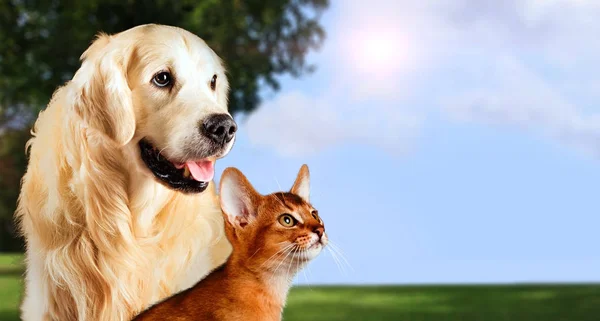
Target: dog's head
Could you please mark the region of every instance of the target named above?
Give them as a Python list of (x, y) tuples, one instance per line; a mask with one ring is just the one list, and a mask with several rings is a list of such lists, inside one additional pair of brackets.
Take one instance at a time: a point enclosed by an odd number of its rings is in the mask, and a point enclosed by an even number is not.
[(227, 109), (228, 81), (221, 60), (200, 38), (182, 29), (159, 25), (144, 25), (113, 35), (100, 34), (82, 56), (82, 65), (73, 78), (70, 95), (74, 110), (95, 133), (119, 147), (135, 145), (138, 152), (139, 163), (161, 183), (173, 189), (188, 193), (202, 192), (213, 178), (215, 160), (226, 155), (233, 146), (237, 127)]

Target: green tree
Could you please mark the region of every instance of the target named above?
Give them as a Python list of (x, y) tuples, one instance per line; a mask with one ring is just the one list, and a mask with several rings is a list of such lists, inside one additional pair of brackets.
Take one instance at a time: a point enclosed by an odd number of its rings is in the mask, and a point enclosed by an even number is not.
[(12, 228), (11, 223), (19, 187), (19, 180), (25, 169), (24, 144), (32, 121), (49, 100), (56, 87), (69, 80), (80, 65), (79, 57), (99, 31), (116, 33), (147, 22), (179, 26), (197, 34), (206, 41), (226, 63), (231, 89), (229, 100), (232, 113), (249, 113), (259, 105), (259, 87), (266, 86), (278, 91), (277, 76), (287, 74), (298, 77), (310, 72), (315, 68), (304, 60), (308, 52), (317, 49), (324, 39), (324, 32), (319, 22), (320, 15), (328, 6), (328, 0), (157, 0), (153, 1), (131, 0), (5, 0), (0, 2), (0, 190), (0, 251), (9, 248), (6, 235)]
[(25, 130), (15, 129), (9, 129), (4, 132), (0, 138), (0, 251), (17, 251), (22, 250), (22, 240), (16, 238), (16, 232), (14, 222), (12, 218), (16, 207), (16, 201), (18, 197), (20, 181), (25, 170), (26, 164), (25, 144), (29, 136), (29, 132)]

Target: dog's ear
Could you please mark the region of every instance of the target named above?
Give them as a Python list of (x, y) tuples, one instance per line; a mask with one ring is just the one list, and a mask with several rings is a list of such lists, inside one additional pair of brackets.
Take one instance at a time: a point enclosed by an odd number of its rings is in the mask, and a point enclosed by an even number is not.
[(126, 59), (125, 50), (131, 50), (127, 48), (118, 48), (110, 43), (111, 39), (109, 35), (99, 34), (95, 40), (81, 56), (82, 65), (73, 78), (72, 83), (71, 99), (75, 113), (80, 116), (87, 125), (101, 133), (120, 146), (127, 144), (133, 137), (135, 130), (135, 118), (131, 92), (126, 77)]
[(226, 219), (229, 223), (235, 227), (243, 227), (254, 219), (257, 213), (257, 208), (260, 197), (260, 195), (253, 187), (244, 175), (236, 168), (232, 167), (225, 169), (221, 177), (219, 190), (221, 208)]
[(290, 192), (297, 195), (302, 198), (305, 202), (309, 202), (310, 190), (310, 178), (308, 166), (305, 163), (300, 169), (297, 175), (297, 177)]

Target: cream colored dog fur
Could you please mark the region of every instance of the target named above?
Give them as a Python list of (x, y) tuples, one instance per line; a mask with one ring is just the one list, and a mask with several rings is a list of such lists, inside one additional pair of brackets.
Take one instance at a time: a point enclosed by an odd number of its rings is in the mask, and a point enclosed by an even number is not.
[[(200, 38), (182, 29), (158, 25), (143, 25), (112, 36), (100, 34), (82, 56), (82, 65), (70, 82), (56, 90), (47, 108), (40, 114), (32, 132), (33, 137), (28, 144), (30, 158), (16, 214), (27, 243), (25, 292), (21, 308), (23, 321), (64, 320), (128, 320), (139, 311), (175, 292), (191, 286), (211, 269), (224, 261), (232, 249), (222, 234), (222, 219), (213, 183), (201, 194), (186, 194), (174, 191), (157, 182), (140, 158), (138, 140), (149, 135), (167, 155), (181, 155), (189, 144), (189, 137), (198, 130), (198, 121), (212, 113), (227, 113), (228, 84), (224, 68), (219, 58)], [(170, 68), (176, 76), (177, 89), (164, 90), (151, 85), (152, 76), (163, 68)], [(210, 82), (212, 75), (218, 75), (216, 88), (211, 91)], [(231, 148), (232, 142), (215, 159), (224, 156)]]

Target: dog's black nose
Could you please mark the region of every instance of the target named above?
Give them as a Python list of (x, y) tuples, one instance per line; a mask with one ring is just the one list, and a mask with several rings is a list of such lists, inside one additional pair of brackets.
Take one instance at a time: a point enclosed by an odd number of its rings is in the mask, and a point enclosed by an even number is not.
[(230, 142), (233, 138), (237, 129), (237, 126), (232, 117), (227, 114), (215, 114), (207, 117), (203, 122), (201, 127), (204, 135), (210, 138), (214, 141), (218, 143), (226, 143)]

